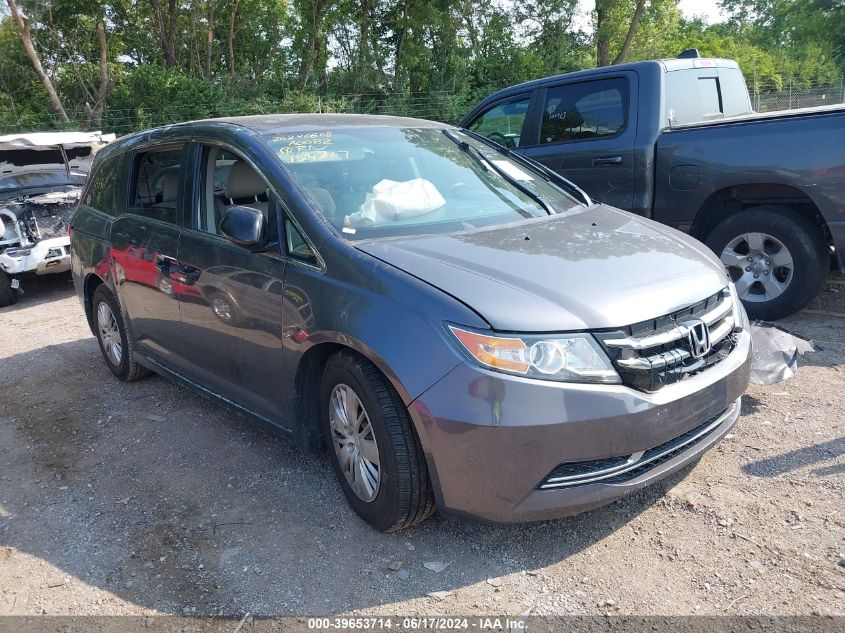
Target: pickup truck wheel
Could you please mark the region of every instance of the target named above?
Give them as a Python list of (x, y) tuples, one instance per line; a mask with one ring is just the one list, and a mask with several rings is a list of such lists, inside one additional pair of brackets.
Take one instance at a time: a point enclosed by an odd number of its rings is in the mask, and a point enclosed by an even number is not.
[(410, 527), (428, 518), (434, 511), (434, 502), (425, 459), (407, 410), (395, 390), (377, 368), (364, 358), (352, 352), (339, 352), (328, 360), (323, 375), (320, 389), (324, 431), (333, 467), (350, 505), (358, 515), (376, 529), (388, 532)]
[(110, 371), (121, 381), (130, 382), (143, 378), (150, 374), (149, 370), (137, 363), (134, 346), (128, 334), (119, 304), (111, 292), (102, 285), (95, 290), (92, 303), (93, 311), (94, 327), (102, 355)]
[(5, 307), (16, 303), (18, 299), (18, 291), (11, 286), (11, 277), (4, 272), (0, 271), (0, 307)]
[(706, 239), (707, 245), (718, 255), (725, 266), (750, 317), (755, 319), (772, 320), (783, 318), (797, 312), (814, 298), (824, 282), (829, 266), (829, 249), (819, 228), (810, 220), (787, 209), (775, 206), (758, 206), (731, 216), (719, 223)]

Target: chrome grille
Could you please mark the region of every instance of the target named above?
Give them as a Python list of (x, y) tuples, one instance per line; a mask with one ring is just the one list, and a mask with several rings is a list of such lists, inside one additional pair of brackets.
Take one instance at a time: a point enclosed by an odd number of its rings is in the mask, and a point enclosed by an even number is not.
[[(732, 351), (735, 341), (733, 334), (735, 326), (733, 315), (731, 295), (727, 288), (686, 309), (655, 319), (635, 324), (622, 331), (598, 333), (599, 338), (625, 384), (646, 391), (654, 391), (664, 386), (681, 380), (717, 363)], [(690, 330), (698, 321), (703, 322), (709, 336), (709, 351), (699, 358), (695, 357), (689, 343)]]

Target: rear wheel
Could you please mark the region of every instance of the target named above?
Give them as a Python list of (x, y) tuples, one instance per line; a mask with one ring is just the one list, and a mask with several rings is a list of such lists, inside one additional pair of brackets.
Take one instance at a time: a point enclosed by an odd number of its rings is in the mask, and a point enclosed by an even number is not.
[(0, 271), (0, 307), (5, 307), (16, 303), (18, 298), (18, 292), (11, 284), (12, 280), (10, 276), (4, 272)]
[(321, 384), (321, 406), (323, 425), (333, 467), (349, 503), (358, 515), (379, 531), (394, 531), (409, 527), (426, 519), (434, 512), (435, 506), (425, 459), (407, 410), (396, 392), (379, 370), (363, 357), (351, 352), (340, 352), (327, 361)]
[(736, 287), (750, 317), (765, 320), (779, 319), (793, 314), (805, 306), (816, 296), (825, 280), (829, 265), (830, 251), (819, 227), (807, 218), (787, 209), (775, 206), (759, 206), (730, 216), (718, 224), (706, 239), (706, 243), (720, 258)]
[(105, 286), (101, 285), (96, 290), (93, 297), (93, 311), (94, 327), (100, 349), (106, 364), (114, 375), (122, 381), (129, 382), (137, 380), (149, 375), (150, 371), (137, 363), (135, 356), (135, 350), (123, 319), (119, 304), (112, 294)]

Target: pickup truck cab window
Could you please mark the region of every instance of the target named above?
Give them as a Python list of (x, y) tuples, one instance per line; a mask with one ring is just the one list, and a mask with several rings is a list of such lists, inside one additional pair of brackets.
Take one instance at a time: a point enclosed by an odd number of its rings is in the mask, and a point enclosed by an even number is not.
[(576, 141), (615, 136), (625, 129), (627, 122), (628, 87), (625, 78), (618, 77), (609, 79), (561, 85), (547, 90), (543, 111), (540, 138), (540, 144)]
[(531, 100), (530, 93), (516, 98), (498, 103), (481, 114), (471, 123), (466, 127), (474, 132), (509, 148), (514, 148), (519, 146), (523, 128)]

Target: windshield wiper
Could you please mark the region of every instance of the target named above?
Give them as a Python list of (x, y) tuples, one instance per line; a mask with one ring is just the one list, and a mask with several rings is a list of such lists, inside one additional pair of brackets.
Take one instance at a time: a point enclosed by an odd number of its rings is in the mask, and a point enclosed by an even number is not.
[(535, 170), (541, 174), (545, 180), (562, 189), (570, 195), (581, 200), (586, 206), (590, 206), (594, 203), (589, 196), (579, 187), (559, 174), (544, 165), (538, 161), (511, 149), (500, 145), (483, 136), (465, 128), (460, 128), (461, 132), (483, 144), (490, 146), (500, 151), (513, 160)]
[(544, 209), (549, 215), (553, 215), (554, 213), (547, 203), (537, 194), (518, 180), (497, 166), (493, 161), (488, 158), (479, 150), (465, 141), (458, 138), (447, 129), (442, 129), (443, 134), (457, 145), (476, 162), (486, 169), (491, 170), (497, 174), (504, 180), (532, 199)]

